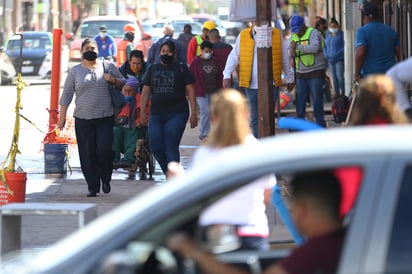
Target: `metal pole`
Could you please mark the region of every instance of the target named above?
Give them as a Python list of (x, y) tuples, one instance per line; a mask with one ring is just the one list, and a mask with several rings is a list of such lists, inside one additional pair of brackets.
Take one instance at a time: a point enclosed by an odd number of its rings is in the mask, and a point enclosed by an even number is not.
[(22, 56), (23, 40), (23, 33), (15, 33), (15, 35), (19, 35), (20, 37), (20, 46), (19, 59), (18, 70), (18, 74), (21, 74), (22, 70)]
[(58, 119), (58, 104), (60, 88), (61, 66), (62, 35), (63, 31), (62, 29), (54, 29), (53, 32), (52, 70), (51, 79), (51, 95), (50, 99), (49, 120), (49, 134), (45, 137), (49, 140), (44, 140), (48, 143), (54, 143), (55, 141), (56, 134), (54, 130), (56, 126)]

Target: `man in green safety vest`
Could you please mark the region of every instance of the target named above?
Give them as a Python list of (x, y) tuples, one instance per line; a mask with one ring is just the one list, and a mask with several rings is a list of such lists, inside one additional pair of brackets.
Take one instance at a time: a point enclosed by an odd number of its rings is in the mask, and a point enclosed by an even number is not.
[(290, 29), (292, 33), (290, 47), (290, 54), (291, 64), (294, 68), (296, 73), (296, 105), (297, 117), (305, 119), (306, 113), (306, 100), (309, 95), (313, 103), (313, 109), (316, 123), (323, 127), (327, 127), (324, 118), (323, 89), (322, 87), (325, 77), (325, 71), (326, 65), (323, 53), (323, 46), (321, 33), (314, 28), (308, 27), (304, 24), (304, 18), (296, 15), (290, 18)]

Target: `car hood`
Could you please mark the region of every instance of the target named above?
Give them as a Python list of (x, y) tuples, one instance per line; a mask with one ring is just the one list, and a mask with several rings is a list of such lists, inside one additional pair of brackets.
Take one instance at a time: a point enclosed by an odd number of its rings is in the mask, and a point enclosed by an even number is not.
[[(79, 51), (81, 47), (81, 45), (84, 39), (89, 38), (94, 38), (92, 37), (83, 37), (81, 38), (77, 38), (72, 41), (71, 48), (72, 52), (74, 50)], [(117, 46), (123, 39), (123, 38), (114, 37), (114, 39)], [(134, 42), (137, 43), (138, 39), (135, 39)]]

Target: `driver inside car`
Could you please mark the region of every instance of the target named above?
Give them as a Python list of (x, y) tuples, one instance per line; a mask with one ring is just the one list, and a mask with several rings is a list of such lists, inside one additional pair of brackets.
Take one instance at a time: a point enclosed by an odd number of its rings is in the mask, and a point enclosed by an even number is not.
[[(297, 228), (303, 235), (307, 237), (305, 243), (293, 250), (291, 254), (277, 263), (267, 268), (263, 273), (268, 274), (296, 274), (335, 273), (337, 269), (344, 240), (345, 231), (342, 225), (342, 218), (340, 212), (341, 190), (339, 181), (332, 170), (322, 170), (302, 173), (296, 175), (291, 182), (292, 190), (292, 216)], [(168, 246), (171, 250), (179, 252), (184, 256), (193, 259), (204, 272), (211, 273), (240, 274), (249, 273), (237, 268), (220, 262), (211, 254), (201, 249), (194, 240), (190, 239), (188, 235), (183, 233), (178, 233), (171, 236), (168, 241)]]

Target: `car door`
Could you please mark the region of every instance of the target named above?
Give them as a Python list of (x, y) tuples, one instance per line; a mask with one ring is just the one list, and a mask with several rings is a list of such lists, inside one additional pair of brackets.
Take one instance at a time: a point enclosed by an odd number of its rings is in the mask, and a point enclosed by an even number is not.
[[(367, 218), (355, 218), (352, 238), (348, 239), (348, 245), (342, 263), (341, 273), (412, 273), (412, 261), (410, 260), (412, 252), (412, 238), (410, 234), (412, 230), (412, 220), (410, 217), (410, 210), (412, 207), (412, 163), (410, 155), (401, 155), (388, 156), (380, 182), (375, 188), (375, 199), (368, 199), (367, 194), (360, 198), (363, 204), (365, 200), (372, 200), (372, 206)], [(360, 227), (363, 227), (369, 232), (365, 235), (357, 235)], [(363, 241), (356, 241), (363, 236)]]
[(384, 262), (384, 273), (412, 273), (412, 239), (411, 235), (412, 229), (412, 220), (411, 216), (412, 200), (412, 161), (404, 162), (404, 165), (402, 171), (402, 176), (399, 181), (400, 183), (400, 187), (395, 189), (397, 199), (395, 199), (395, 209), (388, 216), (387, 220), (391, 227), (388, 236), (388, 244), (384, 254), (385, 257)]

